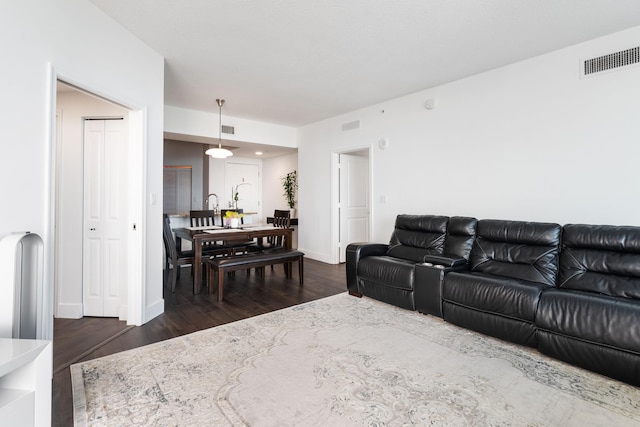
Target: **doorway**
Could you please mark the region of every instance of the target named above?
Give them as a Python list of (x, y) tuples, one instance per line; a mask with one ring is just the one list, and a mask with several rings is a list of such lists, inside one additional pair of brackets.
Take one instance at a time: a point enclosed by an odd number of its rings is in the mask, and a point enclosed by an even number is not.
[(336, 208), (333, 216), (337, 224), (334, 243), (337, 252), (334, 256), (339, 263), (346, 262), (346, 247), (353, 242), (365, 242), (370, 240), (371, 232), (371, 205), (370, 150), (366, 148), (335, 153), (333, 163), (335, 174), (334, 186), (337, 202), (333, 204)]
[[(54, 303), (53, 312), (57, 318), (79, 319), (85, 315), (83, 283), (83, 254), (87, 249), (84, 240), (85, 228), (83, 216), (85, 180), (84, 174), (83, 121), (85, 117), (102, 118), (119, 117), (128, 118), (129, 124), (121, 131), (130, 138), (119, 154), (122, 160), (117, 166), (127, 178), (126, 191), (120, 199), (123, 214), (119, 220), (127, 243), (128, 259), (143, 259), (142, 233), (134, 233), (132, 225), (139, 221), (144, 208), (142, 173), (144, 166), (142, 161), (138, 162), (136, 154), (144, 144), (142, 132), (137, 132), (138, 127), (143, 128), (143, 115), (119, 104), (58, 80), (57, 85), (55, 96), (56, 104), (56, 141), (52, 160), (53, 170), (52, 191), (55, 196), (52, 208), (52, 219), (55, 250), (53, 262), (54, 288)], [(121, 292), (116, 310), (110, 314), (131, 324), (142, 324), (142, 302), (143, 286), (141, 265), (127, 265), (126, 260), (121, 267), (120, 280)], [(107, 181), (114, 179), (110, 176)]]

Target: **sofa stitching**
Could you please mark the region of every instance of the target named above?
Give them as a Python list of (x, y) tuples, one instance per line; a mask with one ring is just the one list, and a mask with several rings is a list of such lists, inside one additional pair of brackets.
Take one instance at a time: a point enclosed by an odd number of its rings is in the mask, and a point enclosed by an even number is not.
[(535, 325), (537, 336), (537, 332), (544, 332), (557, 336), (578, 341), (584, 343), (600, 347), (606, 347), (610, 349), (640, 356), (640, 353), (630, 350), (627, 348), (615, 346), (607, 343), (589, 340), (579, 337), (562, 333), (544, 328)]
[(569, 257), (574, 260), (576, 264), (584, 268), (583, 269), (582, 271), (577, 271), (561, 283), (558, 284), (557, 287), (560, 288), (562, 287), (568, 282), (577, 276), (580, 275), (584, 274), (585, 271), (588, 271), (586, 267), (575, 258), (576, 257), (571, 254), (572, 253), (566, 252), (566, 247), (563, 255)]

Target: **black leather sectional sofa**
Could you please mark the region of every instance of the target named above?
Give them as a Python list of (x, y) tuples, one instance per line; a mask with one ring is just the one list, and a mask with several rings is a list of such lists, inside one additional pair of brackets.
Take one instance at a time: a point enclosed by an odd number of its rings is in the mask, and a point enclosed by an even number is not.
[(347, 288), (353, 296), (367, 296), (405, 308), (441, 317), (446, 321), (512, 342), (536, 348), (548, 355), (640, 387), (640, 227), (543, 223), (424, 215), (399, 215), (389, 244), (352, 243), (346, 249)]

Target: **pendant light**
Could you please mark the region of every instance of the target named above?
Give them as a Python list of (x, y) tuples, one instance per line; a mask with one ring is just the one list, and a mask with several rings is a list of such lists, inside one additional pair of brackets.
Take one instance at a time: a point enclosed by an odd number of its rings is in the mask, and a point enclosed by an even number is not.
[(222, 107), (226, 101), (223, 99), (215, 99), (219, 107), (219, 144), (217, 148), (211, 148), (205, 151), (205, 154), (210, 156), (214, 158), (218, 158), (223, 159), (228, 157), (233, 156), (233, 153), (229, 150), (222, 148), (221, 143), (221, 133), (222, 129), (221, 120), (221, 113)]

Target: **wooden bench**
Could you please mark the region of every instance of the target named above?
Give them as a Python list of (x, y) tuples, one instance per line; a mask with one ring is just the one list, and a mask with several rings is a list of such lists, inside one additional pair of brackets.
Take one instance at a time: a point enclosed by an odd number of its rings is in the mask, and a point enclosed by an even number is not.
[[(210, 258), (206, 260), (208, 272), (208, 290), (211, 295), (214, 291), (214, 280), (217, 275), (218, 287), (218, 302), (222, 302), (223, 296), (224, 277), (226, 273), (245, 269), (258, 268), (262, 268), (269, 265), (298, 262), (299, 284), (303, 285), (303, 261), (304, 253), (296, 250), (288, 249), (282, 249), (268, 252)], [(287, 278), (291, 278), (291, 268), (284, 267)]]

